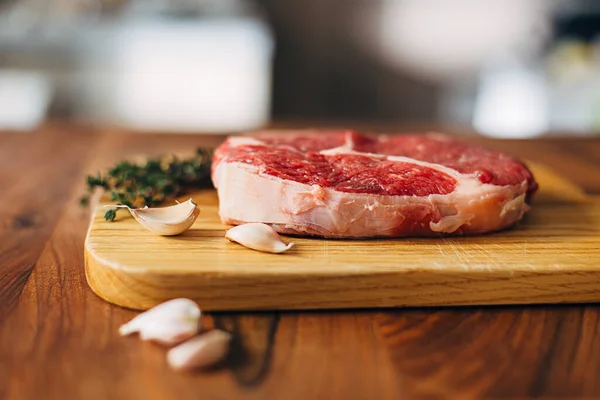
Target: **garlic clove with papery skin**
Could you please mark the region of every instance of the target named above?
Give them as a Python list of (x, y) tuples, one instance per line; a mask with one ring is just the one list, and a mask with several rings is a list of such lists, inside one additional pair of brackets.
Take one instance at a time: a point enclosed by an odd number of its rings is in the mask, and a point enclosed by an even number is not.
[(167, 361), (170, 367), (176, 370), (186, 370), (196, 368), (208, 367), (222, 360), (227, 354), (229, 350), (229, 345), (232, 337), (229, 333), (219, 330), (213, 330), (202, 334), (179, 345), (169, 350), (167, 357)]
[(294, 243), (285, 244), (274, 229), (270, 226), (262, 223), (248, 223), (229, 229), (226, 233), (225, 237), (229, 240), (240, 244), (251, 249), (264, 252), (275, 253), (281, 253), (286, 251), (293, 247)]
[(193, 337), (199, 331), (201, 312), (198, 306), (194, 301), (184, 298), (180, 298), (165, 302), (149, 310), (138, 315), (130, 321), (120, 327), (119, 333), (122, 337), (134, 333), (139, 333), (140, 339), (154, 341), (166, 346), (172, 346)]
[(131, 214), (143, 227), (160, 235), (167, 236), (171, 236), (180, 234), (189, 229), (199, 216), (200, 209), (191, 198), (185, 202), (176, 204), (172, 206), (156, 208), (145, 208), (133, 209), (125, 205), (105, 206), (106, 207), (126, 208)]

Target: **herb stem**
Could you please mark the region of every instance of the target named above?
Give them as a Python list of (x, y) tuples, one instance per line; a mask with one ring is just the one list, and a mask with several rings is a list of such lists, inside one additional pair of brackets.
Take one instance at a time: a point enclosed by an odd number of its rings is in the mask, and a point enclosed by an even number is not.
[[(79, 200), (82, 205), (87, 205), (95, 188), (101, 188), (108, 192), (112, 201), (117, 201), (119, 205), (126, 205), (132, 208), (152, 207), (174, 198), (192, 190), (211, 186), (210, 171), (212, 156), (212, 150), (200, 147), (192, 158), (180, 159), (174, 156), (167, 156), (149, 159), (144, 164), (137, 164), (126, 161), (117, 164), (103, 175), (99, 173), (87, 177), (87, 184), (88, 194)], [(108, 221), (114, 221), (118, 208), (107, 210), (104, 217)]]

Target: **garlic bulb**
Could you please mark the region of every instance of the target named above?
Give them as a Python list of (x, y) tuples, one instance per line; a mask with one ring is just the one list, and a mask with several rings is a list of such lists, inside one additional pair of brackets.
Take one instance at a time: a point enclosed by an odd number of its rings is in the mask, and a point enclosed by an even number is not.
[(167, 236), (177, 235), (189, 229), (199, 216), (200, 208), (190, 199), (185, 202), (173, 206), (157, 208), (146, 208), (132, 209), (126, 205), (106, 206), (111, 207), (126, 208), (131, 214), (143, 227), (160, 235)]
[(285, 244), (280, 238), (276, 231), (271, 226), (261, 223), (249, 223), (237, 226), (228, 230), (225, 237), (229, 240), (240, 244), (251, 249), (264, 252), (275, 253), (281, 253), (291, 248), (295, 244), (293, 243)]
[(121, 326), (119, 330), (120, 335), (123, 336), (138, 332), (142, 340), (149, 340), (157, 342), (167, 346), (172, 346), (190, 338), (198, 333), (199, 327), (201, 312), (198, 306), (194, 301), (184, 298), (180, 298), (165, 302), (145, 312), (140, 314), (127, 323)]
[(214, 364), (220, 361), (227, 355), (231, 338), (230, 334), (224, 331), (218, 330), (215, 330), (202, 334), (179, 345), (169, 350), (167, 356), (167, 360), (170, 367), (176, 370), (185, 370), (193, 368), (206, 367)]

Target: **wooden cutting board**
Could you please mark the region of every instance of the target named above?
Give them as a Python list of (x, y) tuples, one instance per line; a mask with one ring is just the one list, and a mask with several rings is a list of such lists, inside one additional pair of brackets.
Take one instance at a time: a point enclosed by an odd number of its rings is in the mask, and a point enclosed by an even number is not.
[(224, 239), (226, 227), (219, 222), (217, 196), (214, 190), (206, 190), (192, 195), (203, 211), (191, 230), (177, 237), (160, 237), (144, 229), (128, 213), (120, 212), (115, 223), (106, 222), (103, 218), (102, 202), (94, 212), (85, 245), (86, 274), (89, 285), (99, 296), (114, 304), (137, 309), (145, 309), (172, 298), (185, 297), (195, 300), (206, 310), (306, 309), (337, 308), (588, 302), (600, 301), (600, 198), (588, 197), (578, 188), (541, 165), (531, 165), (541, 189), (534, 202), (533, 209), (517, 227), (503, 232), (476, 237), (368, 240), (336, 240), (284, 238), (297, 244), (285, 254), (266, 254), (250, 250)]

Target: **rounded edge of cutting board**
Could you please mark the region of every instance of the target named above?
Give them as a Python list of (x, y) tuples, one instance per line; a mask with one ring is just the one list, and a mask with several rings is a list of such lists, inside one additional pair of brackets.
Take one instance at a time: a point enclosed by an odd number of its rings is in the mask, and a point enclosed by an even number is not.
[[(166, 301), (176, 298), (189, 298), (202, 305), (203, 309), (212, 311), (225, 310), (270, 309), (279, 308), (271, 304), (261, 307), (235, 296), (220, 296), (219, 289), (213, 289), (211, 284), (215, 274), (207, 273), (193, 276), (174, 273), (149, 274), (142, 270), (135, 272), (126, 266), (113, 261), (109, 261), (100, 256), (88, 246), (89, 235), (85, 242), (85, 273), (88, 284), (94, 293), (103, 299), (113, 304), (127, 308), (139, 310), (146, 310)], [(234, 276), (232, 281), (235, 285), (236, 280)], [(217, 299), (216, 303), (211, 299)]]
[(125, 293), (119, 282), (121, 281), (119, 271), (108, 265), (109, 263), (95, 255), (88, 247), (87, 238), (84, 252), (85, 262), (85, 273), (88, 284), (94, 293), (103, 299), (111, 303), (124, 307), (141, 310), (150, 308), (154, 305), (147, 302), (137, 300), (132, 296), (124, 296), (123, 293)]

